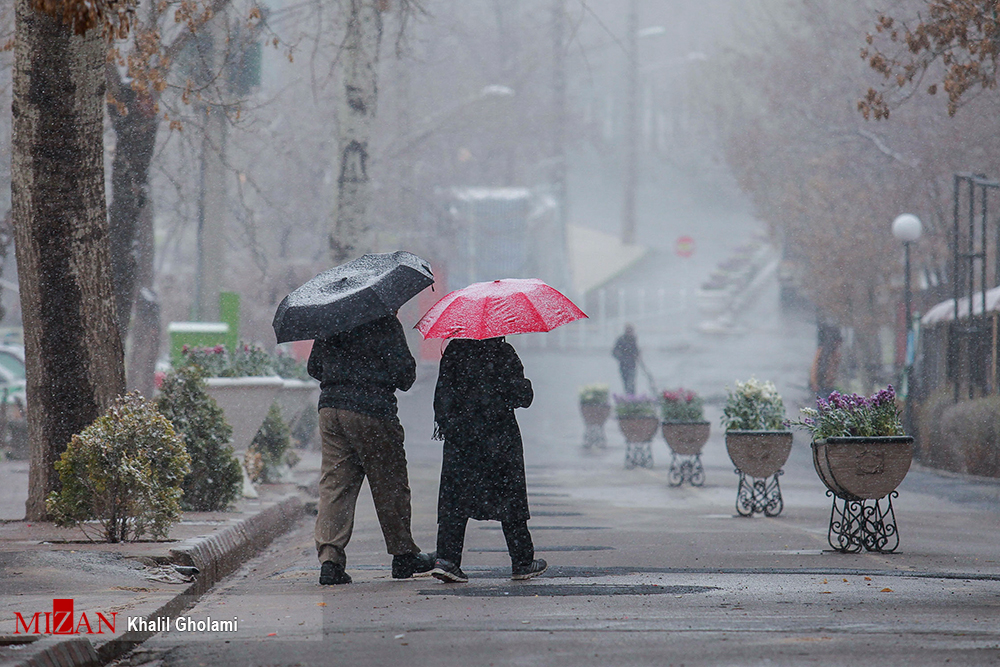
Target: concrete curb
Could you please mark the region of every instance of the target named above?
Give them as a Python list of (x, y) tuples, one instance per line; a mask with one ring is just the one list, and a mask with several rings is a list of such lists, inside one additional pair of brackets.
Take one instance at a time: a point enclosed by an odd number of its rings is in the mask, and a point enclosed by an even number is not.
[[(172, 618), (195, 603), (197, 599), (219, 581), (266, 547), (271, 541), (291, 528), (305, 510), (298, 496), (291, 496), (215, 534), (192, 539), (169, 551), (171, 562), (182, 565), (193, 565), (200, 570), (197, 580), (146, 617), (149, 622), (159, 618)], [(94, 667), (105, 664), (129, 651), (156, 633), (148, 631), (131, 631), (95, 647), (87, 638), (77, 637), (66, 639), (48, 637), (32, 644), (18, 660), (3, 663), (3, 667)]]

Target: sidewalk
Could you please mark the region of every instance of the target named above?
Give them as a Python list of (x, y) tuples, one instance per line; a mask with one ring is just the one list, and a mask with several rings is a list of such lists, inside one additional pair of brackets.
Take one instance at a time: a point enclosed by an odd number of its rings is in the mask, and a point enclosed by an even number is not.
[[(259, 486), (260, 498), (240, 500), (233, 512), (184, 513), (180, 522), (171, 527), (168, 540), (115, 544), (88, 541), (80, 530), (59, 528), (50, 524), (8, 519), (0, 523), (0, 665), (103, 665), (155, 633), (129, 627), (129, 619), (153, 620), (179, 614), (194, 603), (198, 597), (296, 523), (310, 499), (307, 490), (319, 473), (319, 452), (301, 451), (302, 459), (293, 471), (292, 483)], [(27, 486), (27, 461), (0, 461), (0, 518), (22, 516)], [(64, 637), (29, 634), (22, 625), (27, 623), (34, 634), (33, 616), (38, 612), (39, 633), (53, 616), (53, 600), (71, 598), (80, 634)], [(173, 566), (196, 566), (198, 576), (185, 576)], [(87, 633), (88, 622), (93, 632)]]

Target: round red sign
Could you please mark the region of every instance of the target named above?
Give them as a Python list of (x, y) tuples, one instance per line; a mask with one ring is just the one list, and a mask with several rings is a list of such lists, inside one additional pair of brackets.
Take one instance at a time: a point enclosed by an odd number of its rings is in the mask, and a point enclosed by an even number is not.
[(689, 258), (694, 254), (695, 248), (695, 242), (693, 238), (685, 235), (678, 238), (675, 244), (675, 251), (677, 255), (683, 258)]

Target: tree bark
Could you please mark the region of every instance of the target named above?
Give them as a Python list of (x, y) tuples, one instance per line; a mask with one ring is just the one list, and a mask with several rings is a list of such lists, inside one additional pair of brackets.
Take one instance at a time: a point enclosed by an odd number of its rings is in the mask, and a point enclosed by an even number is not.
[(96, 30), (79, 37), (59, 21), (33, 9), (30, 0), (16, 0), (15, 57), (13, 89), (12, 206), (26, 352), (28, 421), (30, 445), (28, 519), (37, 520), (46, 518), (45, 497), (59, 486), (53, 465), (73, 435), (85, 429), (125, 388), (123, 353), (112, 286), (106, 205), (104, 193), (103, 134), (106, 44)]
[(123, 82), (116, 66), (108, 65), (107, 74), (115, 103), (108, 104), (108, 109), (116, 140), (111, 176), (112, 200), (109, 209), (109, 235), (111, 264), (119, 329), (124, 339), (128, 334), (132, 308), (138, 289), (137, 277), (140, 249), (137, 241), (143, 232), (139, 228), (145, 208), (150, 205), (148, 186), (150, 166), (154, 150), (159, 122), (156, 112), (156, 102), (147, 93), (139, 94)]
[(368, 175), (369, 145), (377, 102), (377, 72), (382, 31), (381, 8), (384, 0), (345, 0), (346, 16), (344, 46), (339, 60), (342, 91), (339, 107), (339, 131), (338, 146), (339, 176), (333, 228), (330, 235), (330, 248), (331, 258), (337, 265), (373, 249), (375, 240), (368, 213), (371, 196), (370, 180)]

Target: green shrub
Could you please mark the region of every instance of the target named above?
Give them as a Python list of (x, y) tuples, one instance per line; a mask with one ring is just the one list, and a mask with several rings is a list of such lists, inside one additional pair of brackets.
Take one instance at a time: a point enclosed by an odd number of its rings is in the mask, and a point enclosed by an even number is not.
[(242, 486), (242, 470), (230, 444), (232, 428), (225, 422), (223, 412), (206, 390), (200, 369), (194, 365), (173, 370), (164, 380), (157, 403), (159, 411), (172, 423), (177, 433), (182, 437), (191, 459), (191, 469), (183, 483), (184, 494), (181, 500), (183, 509), (197, 511), (218, 511), (227, 509), (238, 497)]
[(272, 483), (278, 481), (280, 464), (287, 462), (285, 457), (290, 445), (290, 429), (282, 418), (281, 411), (277, 403), (272, 403), (267, 415), (259, 430), (255, 435), (248, 449), (248, 455), (256, 454), (260, 456), (261, 469), (257, 476), (251, 476), (254, 482)]
[(200, 367), (203, 377), (237, 377), (274, 375), (275, 371), (272, 356), (258, 346), (241, 342), (232, 352), (222, 345), (211, 347), (184, 347), (182, 351), (183, 365)]
[(271, 362), (275, 374), (284, 379), (311, 380), (306, 368), (306, 364), (299, 361), (292, 356), (283, 352), (279, 349), (277, 353), (272, 357)]
[(301, 412), (300, 416), (291, 427), (291, 437), (295, 446), (299, 448), (306, 449), (310, 447), (315, 441), (317, 436), (318, 420), (318, 411), (313, 408), (307, 408)]
[(61, 490), (48, 495), (47, 508), (59, 526), (85, 526), (84, 521), (98, 520), (107, 542), (134, 541), (149, 531), (154, 539), (166, 536), (170, 524), (180, 519), (181, 483), (190, 467), (190, 457), (170, 422), (158, 412), (154, 404), (137, 393), (129, 393), (116, 399), (106, 413), (73, 438), (55, 466), (61, 480)]
[(973, 400), (965, 400), (949, 406), (943, 410), (940, 429), (949, 437), (947, 441), (950, 446), (949, 458), (958, 464), (958, 471), (981, 476), (1000, 477), (1000, 397), (995, 395)]
[(952, 446), (953, 437), (942, 429), (944, 412), (955, 405), (952, 386), (946, 386), (934, 392), (916, 407), (917, 440), (916, 445), (919, 460), (925, 465), (953, 471), (961, 471), (963, 466)]

